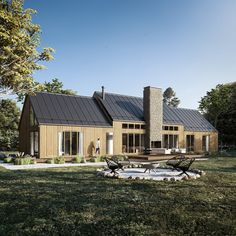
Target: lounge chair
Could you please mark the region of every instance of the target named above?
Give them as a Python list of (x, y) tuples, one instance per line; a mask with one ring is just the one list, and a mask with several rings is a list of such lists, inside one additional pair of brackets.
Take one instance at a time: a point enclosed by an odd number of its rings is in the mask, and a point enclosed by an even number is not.
[(183, 171), (178, 175), (181, 176), (179, 175), (186, 174), (189, 178), (189, 174), (188, 176), (187, 172), (192, 164), (195, 160), (195, 158), (185, 158), (187, 157), (180, 155), (182, 156), (177, 156), (171, 159), (166, 162), (166, 165), (170, 166), (174, 169), (172, 170)]
[(108, 168), (111, 170), (111, 173), (115, 173), (113, 174), (118, 173), (115, 171), (123, 168), (123, 166), (122, 165), (115, 161), (107, 158), (104, 160), (106, 160)]

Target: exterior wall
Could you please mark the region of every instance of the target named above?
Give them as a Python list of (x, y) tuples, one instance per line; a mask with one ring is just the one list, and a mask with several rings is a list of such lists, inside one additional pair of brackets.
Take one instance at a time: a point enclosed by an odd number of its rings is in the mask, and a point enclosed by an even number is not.
[(114, 137), (113, 135), (114, 143), (114, 154), (121, 154), (122, 152), (122, 134), (124, 133), (145, 134), (145, 130), (139, 129), (123, 129), (122, 126), (123, 123), (130, 124), (146, 124), (143, 122), (127, 122), (115, 121), (113, 122), (114, 132)]
[(21, 119), (19, 127), (19, 151), (21, 152), (25, 152), (26, 154), (30, 154), (30, 106), (29, 99), (25, 99), (27, 100), (25, 101), (21, 117)]
[[(83, 154), (86, 156), (93, 154), (96, 143), (98, 136), (100, 139), (100, 146), (101, 144), (100, 154), (102, 155), (106, 154), (106, 137), (107, 133), (112, 132), (113, 132), (113, 128), (109, 128), (87, 127), (72, 126), (46, 125), (40, 125), (39, 146), (39, 157), (42, 158), (51, 158), (59, 155), (59, 149), (58, 151), (59, 143), (59, 139), (58, 134), (59, 132), (68, 131), (74, 131), (83, 133)], [(116, 146), (114, 142), (114, 147)]]
[[(122, 122), (114, 122), (113, 127), (109, 128), (86, 127), (72, 126), (66, 126), (44, 125), (40, 125), (39, 146), (39, 158), (51, 158), (59, 155), (58, 147), (59, 143), (58, 133), (65, 131), (74, 131), (83, 133), (83, 154), (86, 156), (90, 156), (92, 153), (92, 149), (96, 144), (97, 138), (100, 137), (101, 147), (100, 154), (103, 155), (107, 154), (106, 145), (106, 134), (112, 132), (113, 134), (113, 154), (122, 154), (122, 133), (137, 133), (144, 134), (146, 130), (136, 129), (122, 129)], [(142, 123), (136, 123), (130, 122), (130, 124), (144, 124)], [(124, 123), (129, 123), (128, 121)], [(94, 153), (94, 148), (93, 151)]]
[[(175, 130), (171, 131), (167, 130), (162, 130), (162, 135), (166, 134), (173, 135), (178, 135), (179, 137), (179, 148), (185, 148), (185, 144), (184, 139), (185, 141), (184, 133), (184, 129), (183, 125), (169, 124), (163, 124), (163, 126), (174, 126), (178, 127), (178, 131), (173, 131)], [(163, 144), (163, 139), (162, 141), (162, 146)]]
[(202, 137), (208, 135), (209, 135), (210, 139), (209, 146), (209, 151), (212, 152), (218, 151), (218, 133), (216, 132), (206, 132), (194, 131), (192, 132), (188, 131), (184, 131), (184, 127), (181, 125), (169, 124), (165, 124), (163, 125), (170, 126), (176, 126), (178, 127), (178, 131), (176, 131), (162, 130), (162, 135), (165, 134), (179, 135), (179, 148), (186, 148), (186, 136), (189, 135), (194, 135), (194, 151), (197, 152), (201, 152), (205, 151), (202, 149)]
[(204, 150), (202, 148), (202, 137), (205, 135), (209, 135), (210, 139), (209, 146), (209, 151), (212, 152), (218, 151), (218, 133), (216, 132), (193, 132), (185, 131), (184, 134), (184, 141), (183, 139), (185, 146), (186, 144), (186, 135), (194, 135), (194, 151), (197, 152), (203, 152)]

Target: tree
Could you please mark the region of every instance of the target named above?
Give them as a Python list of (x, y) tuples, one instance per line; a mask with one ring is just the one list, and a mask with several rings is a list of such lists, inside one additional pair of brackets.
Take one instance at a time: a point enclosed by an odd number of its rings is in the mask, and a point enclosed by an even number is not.
[(38, 52), (37, 49), (40, 43), (40, 25), (32, 23), (32, 15), (36, 13), (36, 11), (31, 9), (23, 9), (24, 0), (0, 0), (0, 94), (10, 92), (18, 94), (19, 93), (32, 93), (38, 85), (34, 80), (33, 75), (33, 70), (40, 70), (44, 68), (42, 65), (38, 64), (39, 61), (48, 61), (54, 58), (52, 56), (53, 48), (44, 48), (42, 52)]
[(199, 109), (212, 124), (217, 128), (218, 124), (218, 120), (220, 116), (220, 115), (224, 114), (228, 112), (230, 108), (231, 90), (230, 86), (226, 86), (222, 84), (218, 84), (215, 89), (213, 89), (209, 92), (207, 92), (207, 95), (201, 98), (199, 106)]
[(216, 128), (219, 132), (220, 141), (224, 144), (229, 146), (230, 145), (236, 145), (236, 135), (235, 137), (236, 129), (236, 81), (235, 83), (225, 84), (219, 84), (215, 88), (208, 92), (206, 96), (202, 97), (199, 103), (199, 109), (204, 115), (208, 121), (212, 123)]
[(1, 101), (0, 99), (0, 121), (1, 119), (0, 126), (0, 149), (3, 150), (16, 150), (18, 146), (18, 127), (20, 115), (20, 110), (17, 106), (15, 102), (9, 99), (4, 100), (3, 98)]
[[(37, 89), (38, 92), (43, 91), (52, 93), (67, 94), (75, 95), (76, 93), (76, 91), (69, 89), (63, 89), (63, 83), (58, 80), (60, 79), (55, 78), (54, 80), (53, 78), (51, 82), (46, 82), (46, 81), (42, 84), (36, 83), (38, 84)], [(23, 93), (19, 94), (18, 95), (18, 102), (23, 101), (24, 97), (25, 94)]]
[(163, 102), (169, 106), (176, 107), (178, 107), (179, 103), (180, 105), (180, 100), (176, 97), (176, 93), (174, 91), (171, 87), (169, 87), (164, 91), (163, 96)]

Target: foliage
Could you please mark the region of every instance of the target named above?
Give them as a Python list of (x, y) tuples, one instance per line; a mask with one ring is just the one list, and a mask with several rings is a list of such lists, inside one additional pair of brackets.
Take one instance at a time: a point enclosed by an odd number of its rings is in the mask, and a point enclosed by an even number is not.
[(0, 150), (16, 150), (18, 146), (18, 127), (20, 116), (20, 111), (15, 102), (9, 99), (5, 99), (7, 100), (0, 100), (0, 146)]
[(48, 164), (54, 164), (54, 159), (49, 159), (45, 162)]
[(74, 163), (85, 163), (86, 161), (85, 157), (80, 155), (78, 156), (76, 156), (74, 160)]
[(65, 163), (65, 159), (64, 156), (57, 156), (59, 157), (54, 157), (54, 163), (57, 164), (64, 164)]
[(0, 93), (5, 93), (9, 91), (17, 94), (20, 93), (32, 93), (37, 86), (33, 78), (33, 71), (43, 69), (42, 65), (38, 64), (39, 61), (48, 61), (54, 58), (52, 56), (53, 48), (44, 48), (42, 52), (38, 52), (37, 49), (40, 43), (40, 36), (41, 30), (39, 25), (32, 23), (32, 15), (36, 13), (36, 11), (31, 9), (23, 9), (23, 0), (2, 0), (0, 3)]
[(236, 180), (235, 158), (219, 158), (206, 161), (195, 161), (192, 167), (205, 171), (207, 175), (196, 180), (177, 182), (160, 182), (144, 180), (133, 180), (105, 178), (96, 176), (96, 168), (80, 167), (42, 169), (14, 171), (10, 171), (0, 167), (0, 190), (1, 194), (0, 215), (0, 235), (173, 235), (177, 236), (182, 235), (236, 235), (236, 226), (235, 210), (236, 194), (235, 190)]
[(14, 162), (14, 158), (12, 157), (8, 157), (4, 158), (3, 162), (4, 160), (4, 163), (10, 163)]
[(15, 158), (14, 163), (16, 165), (24, 165), (35, 164), (34, 161), (34, 159), (30, 157), (17, 157), (19, 158)]
[(127, 156), (125, 155), (114, 155), (110, 158), (113, 160), (117, 162), (120, 161), (128, 161), (129, 160)]
[(171, 87), (169, 87), (164, 91), (163, 96), (163, 102), (169, 106), (176, 107), (178, 107), (179, 103), (180, 105), (180, 100), (176, 97), (176, 93), (174, 91)]
[(236, 135), (235, 137), (236, 129), (236, 82), (229, 84), (219, 84), (215, 88), (208, 92), (206, 96), (202, 97), (199, 103), (199, 109), (204, 115), (216, 128), (219, 132), (221, 141), (225, 144), (230, 145), (236, 145)]
[[(35, 91), (39, 91), (37, 92), (43, 91), (52, 93), (65, 94), (75, 95), (76, 93), (77, 92), (70, 89), (64, 89), (63, 87), (63, 83), (61, 82), (56, 78), (54, 80), (53, 78), (51, 82), (46, 82), (46, 81), (42, 84), (40, 84), (36, 82), (37, 85), (39, 85)], [(19, 93), (18, 96), (18, 101), (23, 101), (25, 94), (23, 93)]]

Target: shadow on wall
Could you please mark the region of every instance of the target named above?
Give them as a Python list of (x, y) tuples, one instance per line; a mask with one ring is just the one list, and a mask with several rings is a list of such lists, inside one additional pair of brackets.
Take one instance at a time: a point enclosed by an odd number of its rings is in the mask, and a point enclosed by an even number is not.
[(91, 141), (87, 149), (87, 154), (90, 156), (94, 156), (95, 150), (95, 146), (93, 141)]

